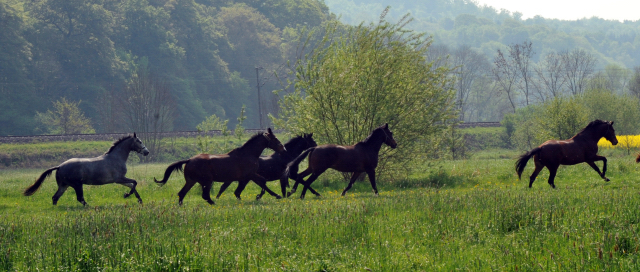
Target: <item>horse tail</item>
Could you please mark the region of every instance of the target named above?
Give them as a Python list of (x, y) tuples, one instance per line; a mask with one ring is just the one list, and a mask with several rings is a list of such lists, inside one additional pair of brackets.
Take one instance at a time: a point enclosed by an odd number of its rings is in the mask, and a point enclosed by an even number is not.
[(541, 147), (537, 147), (522, 155), (516, 162), (515, 166), (519, 179), (521, 178), (521, 175), (525, 168), (530, 158), (535, 155), (541, 151)]
[(637, 155), (635, 162), (636, 160), (636, 163), (640, 162), (640, 154), (639, 152), (638, 157)]
[(171, 174), (175, 171), (177, 171), (182, 172), (183, 170), (182, 166), (190, 161), (190, 158), (186, 160), (178, 161), (169, 165), (165, 172), (163, 179), (159, 181), (154, 177), (154, 182), (158, 183), (161, 186), (165, 184), (168, 180)]
[(50, 168), (40, 175), (40, 177), (36, 180), (34, 184), (25, 189), (23, 193), (24, 196), (30, 196), (34, 194), (39, 188), (47, 177), (55, 170), (56, 170), (60, 167), (59, 166), (55, 166), (57, 167)]
[(292, 179), (297, 180), (298, 167), (301, 161), (305, 159), (309, 153), (310, 154), (315, 148), (316, 147), (312, 147), (308, 149), (307, 149), (296, 158), (288, 164), (286, 169), (283, 175), (283, 178), (287, 178), (287, 177)]

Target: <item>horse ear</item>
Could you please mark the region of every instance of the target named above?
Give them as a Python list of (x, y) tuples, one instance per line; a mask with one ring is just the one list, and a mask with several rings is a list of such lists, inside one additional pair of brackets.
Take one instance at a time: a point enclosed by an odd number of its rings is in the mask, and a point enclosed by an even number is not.
[(134, 132), (133, 137), (136, 138), (137, 138), (136, 133), (137, 132)]
[(610, 121), (610, 125), (613, 125), (614, 123), (614, 121)]
[(307, 135), (309, 136), (307, 137), (311, 138), (313, 135), (313, 133), (311, 133)]
[(382, 128), (388, 129), (388, 123), (385, 123), (384, 127)]

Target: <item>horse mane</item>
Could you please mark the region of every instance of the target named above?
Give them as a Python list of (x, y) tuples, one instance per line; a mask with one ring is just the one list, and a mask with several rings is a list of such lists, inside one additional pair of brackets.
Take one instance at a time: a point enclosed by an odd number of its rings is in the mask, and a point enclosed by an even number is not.
[(104, 153), (105, 155), (110, 153), (117, 145), (123, 142), (128, 139), (133, 137), (134, 136), (130, 134), (125, 136), (124, 136), (114, 141), (111, 147)]
[(285, 149), (289, 150), (294, 144), (300, 141), (304, 140), (304, 135), (296, 135), (296, 136), (292, 138), (284, 144)]
[(359, 143), (365, 143), (365, 144), (369, 142), (373, 137), (376, 133), (378, 131), (382, 129), (384, 125), (381, 126), (376, 128), (362, 141)]
[(598, 126), (598, 125), (605, 124), (609, 124), (607, 123), (609, 122), (605, 121), (599, 119), (595, 119), (597, 120), (592, 121), (584, 128), (575, 135), (579, 135)]
[(230, 155), (236, 152), (238, 152), (246, 146), (253, 141), (257, 139), (259, 139), (260, 136), (263, 136), (263, 133), (261, 132), (259, 132), (250, 137), (250, 139), (246, 141), (243, 145), (239, 147), (234, 149), (227, 153)]

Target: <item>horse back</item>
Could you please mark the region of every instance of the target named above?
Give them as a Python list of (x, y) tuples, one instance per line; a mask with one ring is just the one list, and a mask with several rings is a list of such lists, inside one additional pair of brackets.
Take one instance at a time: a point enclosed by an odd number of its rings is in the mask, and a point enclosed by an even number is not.
[(309, 163), (312, 168), (318, 168), (323, 169), (331, 168), (343, 172), (364, 172), (370, 167), (375, 168), (375, 163), (366, 152), (363, 152), (354, 146), (330, 145), (322, 145), (317, 147), (316, 147), (309, 157)]
[(553, 163), (553, 164), (572, 165), (587, 161), (591, 157), (596, 156), (597, 152), (597, 145), (592, 145), (592, 144), (579, 141), (574, 141), (572, 138), (567, 140), (550, 140), (540, 145), (541, 151), (536, 155), (538, 160), (544, 164)]
[(68, 184), (77, 184), (100, 185), (114, 182), (123, 177), (124, 177), (127, 171), (125, 163), (114, 162), (106, 159), (105, 156), (100, 156), (93, 158), (74, 158), (66, 161), (60, 165), (56, 174), (56, 180)]
[(231, 156), (227, 154), (214, 155), (206, 154), (201, 154), (195, 156), (190, 159), (189, 163), (185, 165), (184, 171), (185, 177), (189, 177), (198, 180), (204, 180), (222, 182), (244, 180), (250, 178), (258, 171), (258, 158), (249, 158), (245, 156)]

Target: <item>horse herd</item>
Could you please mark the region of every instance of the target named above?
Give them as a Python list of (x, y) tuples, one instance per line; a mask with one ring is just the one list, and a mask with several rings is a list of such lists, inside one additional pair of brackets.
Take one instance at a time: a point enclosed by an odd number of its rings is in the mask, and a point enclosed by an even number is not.
[[(355, 145), (347, 146), (328, 144), (318, 146), (310, 134), (304, 134), (293, 138), (284, 145), (279, 141), (270, 128), (263, 133), (256, 134), (240, 147), (225, 154), (201, 154), (170, 164), (166, 170), (163, 179), (159, 181), (154, 178), (155, 182), (161, 185), (165, 184), (174, 171), (184, 172), (185, 185), (178, 193), (180, 206), (187, 192), (198, 182), (202, 188), (202, 198), (210, 204), (214, 204), (210, 192), (214, 181), (223, 183), (217, 199), (233, 181), (238, 181), (239, 185), (234, 194), (238, 199), (248, 182), (252, 181), (262, 188), (262, 193), (257, 196), (258, 200), (267, 192), (278, 199), (282, 197), (266, 187), (266, 181), (281, 180), (282, 196), (290, 196), (301, 183), (304, 187), (301, 199), (309, 189), (314, 195), (321, 195), (309, 185), (329, 168), (344, 172), (354, 172), (351, 181), (342, 194), (347, 192), (361, 173), (366, 172), (376, 195), (378, 194), (375, 178), (375, 171), (378, 161), (378, 154), (383, 143), (394, 149), (397, 145), (387, 123), (374, 129), (368, 137)], [(52, 198), (54, 206), (69, 186), (74, 189), (79, 202), (86, 205), (83, 194), (82, 184), (101, 185), (111, 183), (119, 183), (132, 189), (124, 197), (134, 194), (141, 204), (142, 200), (136, 189), (137, 181), (124, 177), (127, 171), (126, 162), (131, 150), (147, 156), (149, 151), (135, 133), (115, 141), (106, 154), (93, 158), (73, 158), (55, 167), (49, 168), (37, 178), (36, 182), (24, 191), (25, 196), (33, 195), (49, 175), (56, 170), (56, 180), (59, 188)], [(309, 167), (301, 173), (297, 173), (299, 163), (309, 156)], [(289, 177), (296, 181), (291, 192), (286, 193)], [(275, 150), (274, 154), (264, 157), (260, 156), (265, 148)], [(308, 175), (312, 175), (306, 181), (302, 179)]]
[[(301, 183), (304, 187), (299, 198), (304, 198), (307, 190), (318, 196), (321, 195), (310, 186), (321, 174), (330, 168), (342, 172), (352, 173), (349, 183), (342, 193), (343, 197), (362, 173), (367, 173), (374, 193), (378, 195), (375, 177), (375, 172), (378, 162), (378, 154), (383, 144), (396, 149), (397, 144), (387, 123), (374, 129), (366, 139), (350, 146), (327, 144), (318, 146), (312, 137), (313, 133), (296, 136), (283, 145), (269, 128), (263, 133), (256, 134), (240, 147), (225, 154), (199, 154), (188, 159), (175, 162), (167, 167), (162, 180), (153, 180), (160, 185), (164, 185), (174, 171), (183, 172), (185, 184), (178, 194), (180, 206), (191, 188), (198, 182), (202, 188), (202, 198), (210, 204), (215, 204), (210, 195), (213, 181), (223, 183), (216, 198), (220, 196), (232, 182), (238, 181), (239, 185), (234, 193), (238, 200), (249, 181), (254, 182), (263, 189), (256, 199), (260, 199), (267, 192), (278, 199), (282, 197), (265, 186), (267, 181), (280, 180), (282, 196), (290, 197)], [(137, 181), (124, 177), (127, 171), (126, 162), (130, 152), (134, 151), (146, 156), (150, 153), (135, 133), (116, 140), (105, 154), (94, 158), (73, 158), (55, 167), (49, 168), (36, 179), (35, 183), (26, 189), (23, 194), (27, 196), (33, 195), (49, 175), (55, 170), (58, 189), (52, 198), (54, 206), (69, 186), (74, 189), (79, 202), (86, 205), (83, 195), (82, 184), (101, 185), (111, 183), (118, 183), (131, 188), (124, 198), (134, 194), (141, 204), (142, 200), (136, 189)], [(531, 187), (537, 176), (545, 166), (550, 172), (548, 183), (555, 189), (554, 179), (559, 165), (571, 165), (586, 162), (606, 181), (607, 158), (598, 155), (597, 142), (603, 137), (614, 145), (618, 143), (612, 121), (594, 120), (569, 140), (550, 140), (522, 155), (516, 162), (516, 173), (520, 177), (530, 158), (534, 157), (535, 169), (530, 178), (529, 187)], [(308, 168), (302, 172), (298, 173), (299, 164), (308, 156)], [(265, 148), (275, 150), (274, 154), (267, 156), (260, 156)], [(289, 179), (295, 180), (292, 190), (287, 193), (285, 188), (289, 186)], [(596, 165), (594, 161), (604, 161), (602, 173)], [(635, 161), (640, 161), (640, 154)]]

